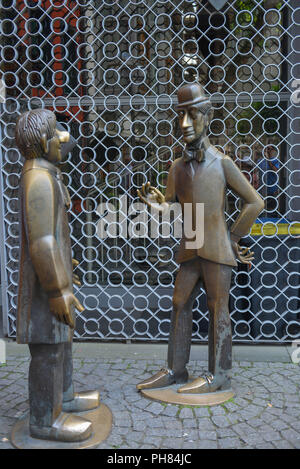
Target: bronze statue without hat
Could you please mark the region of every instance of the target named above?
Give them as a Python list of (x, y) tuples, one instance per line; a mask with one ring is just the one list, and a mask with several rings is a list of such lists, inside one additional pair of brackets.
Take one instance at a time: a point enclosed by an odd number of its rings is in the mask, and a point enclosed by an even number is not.
[[(57, 167), (66, 152), (70, 151), (70, 133), (60, 129), (53, 112), (43, 109), (36, 109), (22, 114), (17, 121), (16, 130), (16, 143), (25, 160), (20, 181), (19, 206), (20, 224), (20, 247), (19, 280), (17, 315), (17, 342), (29, 344), (31, 359), (29, 373), (29, 418), (28, 439), (25, 438), (25, 425), (20, 425), (12, 432), (12, 442), (18, 447), (37, 447), (33, 439), (72, 443), (85, 441), (92, 438), (93, 426), (86, 413), (94, 409), (101, 409), (99, 391), (75, 393), (73, 385), (72, 345), (75, 322), (75, 308), (82, 312), (84, 308), (76, 298), (73, 291), (73, 282), (80, 285), (79, 278), (72, 271), (79, 264), (72, 256), (67, 212), (70, 202), (68, 190), (63, 183), (61, 171)], [(80, 416), (73, 413), (86, 412)], [(71, 147), (76, 143), (73, 139)]]
[[(196, 204), (204, 204), (204, 242), (201, 247), (194, 249), (187, 249), (188, 240), (183, 234), (177, 260), (180, 266), (175, 283), (168, 349), (168, 367), (137, 385), (138, 391), (169, 386), (175, 383), (184, 385), (177, 390), (178, 393), (191, 394), (211, 393), (216, 391), (229, 389), (231, 385), (232, 349), (231, 324), (228, 304), (232, 270), (237, 264), (236, 259), (243, 263), (249, 264), (253, 259), (253, 253), (241, 248), (238, 243), (243, 236), (247, 235), (252, 225), (264, 206), (263, 201), (230, 157), (225, 155), (212, 145), (207, 136), (207, 131), (213, 112), (210, 101), (198, 83), (183, 85), (178, 91), (178, 117), (185, 144), (185, 149), (182, 156), (174, 161), (169, 172), (165, 196), (156, 188), (147, 183), (138, 192), (140, 199), (150, 206), (159, 204), (163, 212), (174, 202), (178, 200), (181, 205), (184, 219), (184, 204), (191, 204), (194, 224)], [(189, 360), (192, 330), (192, 309), (194, 301), (199, 293), (201, 281), (206, 293), (209, 312), (209, 352), (208, 373), (189, 382), (186, 366)], [(225, 194), (226, 187), (230, 187), (244, 202), (243, 208), (228, 232), (224, 216)]]

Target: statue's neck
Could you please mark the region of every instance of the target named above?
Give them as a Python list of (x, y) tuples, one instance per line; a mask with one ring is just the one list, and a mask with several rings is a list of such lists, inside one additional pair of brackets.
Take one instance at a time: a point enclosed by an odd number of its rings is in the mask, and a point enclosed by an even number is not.
[(35, 159), (26, 160), (25, 164), (24, 165), (24, 171), (26, 171), (30, 169), (38, 168), (42, 168), (51, 171), (55, 173), (59, 173), (60, 171), (57, 167), (57, 166), (47, 160), (43, 158), (33, 158)]

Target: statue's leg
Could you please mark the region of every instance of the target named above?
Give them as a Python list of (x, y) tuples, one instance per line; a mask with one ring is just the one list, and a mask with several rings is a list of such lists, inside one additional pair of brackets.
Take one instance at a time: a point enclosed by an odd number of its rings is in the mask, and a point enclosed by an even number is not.
[(192, 307), (200, 287), (199, 279), (200, 275), (201, 267), (199, 258), (195, 258), (182, 264), (176, 278), (173, 300), (173, 310), (171, 318), (170, 332), (168, 350), (168, 368), (164, 368), (153, 376), (137, 384), (137, 390), (153, 388), (159, 388), (171, 385), (175, 383), (185, 383), (188, 379), (188, 374), (186, 366), (189, 360), (192, 330)]
[(73, 373), (73, 368), (72, 345), (72, 340), (63, 344), (64, 348), (63, 359), (63, 403), (73, 400), (74, 396)]
[(29, 376), (28, 380), (29, 384), (30, 424), (39, 427), (51, 427), (54, 422), (61, 412), (62, 408), (63, 374), (63, 344), (30, 344), (31, 361), (29, 371)]
[(30, 435), (34, 438), (59, 441), (66, 441), (71, 442), (86, 440), (91, 434), (92, 430), (92, 426), (91, 422), (78, 416), (69, 414), (62, 411), (63, 397), (63, 380), (64, 343), (58, 344), (30, 344), (31, 361), (29, 372), (29, 394), (30, 416), (29, 423), (30, 431)]
[(207, 302), (210, 315), (209, 322), (209, 372), (213, 374), (215, 380), (219, 380), (223, 383), (221, 388), (225, 389), (230, 387), (231, 372), (232, 364), (232, 344), (231, 323), (229, 311), (229, 294), (231, 279), (232, 267), (226, 265), (214, 263), (206, 260), (202, 260), (203, 270), (203, 276), (204, 284), (207, 296)]
[(171, 317), (170, 333), (168, 349), (168, 367), (174, 374), (176, 383), (182, 383), (187, 381), (188, 377), (186, 366), (189, 360), (191, 344), (192, 328), (192, 322), (193, 318), (192, 309), (194, 301), (200, 289), (200, 283), (199, 279), (201, 270), (200, 261), (199, 257), (183, 263), (182, 263), (176, 279), (173, 297), (173, 309)]
[(64, 343), (63, 370), (63, 410), (67, 412), (78, 412), (87, 411), (96, 408), (100, 405), (100, 395), (97, 390), (93, 391), (78, 392), (74, 392), (73, 377), (73, 367), (72, 346), (73, 344), (71, 339), (71, 341)]
[(231, 384), (232, 350), (231, 325), (229, 311), (229, 294), (232, 268), (229, 266), (218, 264), (201, 258), (202, 271), (201, 275), (207, 295), (207, 302), (210, 315), (209, 322), (209, 332), (208, 336), (209, 348), (208, 352), (209, 356), (209, 374), (200, 377), (178, 389), (178, 393), (194, 393), (199, 394), (213, 392), (222, 389), (222, 390), (229, 389)]

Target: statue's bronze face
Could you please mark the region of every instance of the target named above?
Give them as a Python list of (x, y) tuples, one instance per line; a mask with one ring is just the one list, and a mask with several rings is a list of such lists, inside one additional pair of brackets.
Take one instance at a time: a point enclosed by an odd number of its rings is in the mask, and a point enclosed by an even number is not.
[(186, 144), (190, 144), (199, 138), (204, 134), (206, 125), (205, 118), (204, 114), (201, 112), (200, 108), (196, 106), (191, 105), (182, 108), (178, 112), (179, 120), (179, 124), (183, 134), (183, 139)]
[(51, 139), (46, 142), (45, 151), (46, 156), (48, 161), (55, 164), (60, 162), (62, 159), (61, 148), (61, 144), (64, 143), (68, 142), (70, 137), (69, 133), (66, 131), (61, 131), (57, 129), (55, 129), (55, 131), (54, 135)]

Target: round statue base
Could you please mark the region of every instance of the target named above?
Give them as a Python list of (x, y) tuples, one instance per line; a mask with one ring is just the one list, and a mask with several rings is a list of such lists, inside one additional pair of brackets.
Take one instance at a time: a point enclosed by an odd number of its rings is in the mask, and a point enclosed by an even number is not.
[(97, 446), (109, 436), (112, 426), (112, 412), (106, 405), (102, 404), (99, 407), (93, 410), (85, 412), (81, 412), (77, 414), (92, 422), (93, 430), (92, 435), (86, 440), (79, 442), (64, 442), (31, 438), (29, 431), (29, 418), (28, 414), (19, 420), (13, 427), (11, 435), (11, 442), (14, 447), (20, 449), (80, 449), (91, 448)]
[(178, 386), (172, 386), (169, 387), (156, 389), (147, 389), (141, 390), (142, 395), (150, 399), (166, 403), (181, 405), (200, 406), (212, 406), (221, 404), (227, 401), (232, 398), (236, 394), (231, 389), (224, 391), (218, 391), (210, 393), (200, 394), (191, 394), (177, 393)]

